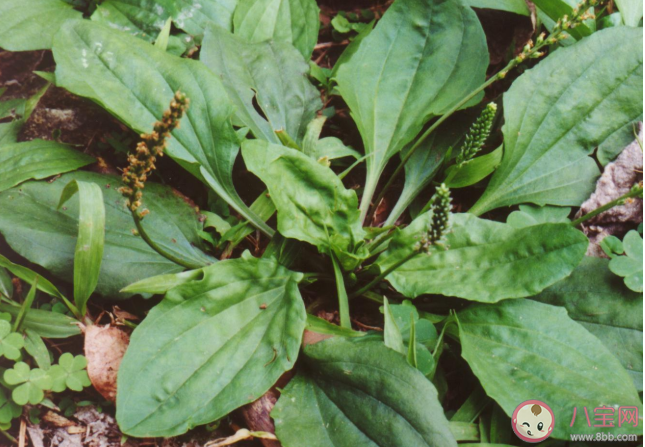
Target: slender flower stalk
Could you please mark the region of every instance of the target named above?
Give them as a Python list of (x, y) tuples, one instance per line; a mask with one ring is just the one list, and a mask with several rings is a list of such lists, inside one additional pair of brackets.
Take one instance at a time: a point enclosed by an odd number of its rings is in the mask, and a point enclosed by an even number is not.
[(409, 253), (384, 271), (367, 284), (349, 296), (351, 298), (359, 296), (370, 290), (391, 273), (418, 255), (424, 253), (428, 255), (432, 254), (431, 248), (434, 246), (444, 246), (443, 238), (448, 231), (451, 208), (451, 203), (450, 190), (442, 183), (437, 189), (430, 201), (428, 205), (432, 212), (432, 216), (429, 224), (426, 230), (421, 236), (419, 241)]
[(639, 183), (634, 185), (629, 192), (622, 196), (605, 204), (571, 222), (572, 226), (576, 227), (582, 223), (616, 206), (621, 206), (631, 201), (635, 198), (643, 198), (643, 186), (642, 181)]
[(588, 13), (589, 8), (600, 4), (601, 0), (583, 0), (573, 10), (571, 16), (566, 15), (558, 20), (548, 37), (543, 33), (538, 36), (535, 43), (531, 41), (524, 47), (522, 52), (514, 58), (501, 70), (459, 101), (450, 109), (433, 123), (417, 140), (405, 155), (381, 191), (377, 199), (374, 203), (379, 204), (394, 181), (403, 170), (405, 165), (416, 151), (427, 138), (433, 132), (447, 119), (490, 85), (506, 76), (510, 70), (514, 69), (528, 59), (534, 59), (543, 56), (544, 52), (540, 51), (546, 46), (554, 44), (567, 37), (566, 30), (575, 28), (588, 19), (594, 18), (593, 14)]
[(468, 132), (459, 154), (457, 155), (456, 162), (457, 167), (460, 168), (466, 163), (476, 156), (477, 153), (481, 150), (489, 135), (497, 109), (497, 104), (490, 102), (484, 109), (476, 121), (471, 127)]
[(127, 199), (127, 205), (131, 212), (139, 235), (158, 253), (176, 264), (192, 269), (204, 266), (190, 263), (176, 257), (164, 249), (149, 236), (142, 224), (142, 219), (149, 213), (149, 209), (139, 210), (142, 205), (143, 190), (150, 173), (156, 168), (155, 164), (158, 157), (162, 157), (172, 131), (179, 127), (180, 120), (188, 108), (189, 100), (184, 94), (178, 91), (171, 102), (169, 109), (164, 112), (162, 120), (155, 123), (152, 132), (148, 134), (141, 134), (141, 140), (137, 145), (135, 153), (128, 156), (129, 166), (123, 170), (122, 179), (125, 186), (121, 187), (120, 191)]

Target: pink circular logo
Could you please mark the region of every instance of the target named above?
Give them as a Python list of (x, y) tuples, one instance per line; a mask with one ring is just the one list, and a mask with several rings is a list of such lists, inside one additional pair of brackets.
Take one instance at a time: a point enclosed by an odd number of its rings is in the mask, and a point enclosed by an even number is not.
[(512, 417), (512, 426), (513, 430), (518, 437), (524, 441), (534, 443), (540, 442), (546, 439), (551, 435), (554, 425), (555, 420), (553, 412), (547, 404), (537, 400), (529, 400), (520, 404), (514, 411)]

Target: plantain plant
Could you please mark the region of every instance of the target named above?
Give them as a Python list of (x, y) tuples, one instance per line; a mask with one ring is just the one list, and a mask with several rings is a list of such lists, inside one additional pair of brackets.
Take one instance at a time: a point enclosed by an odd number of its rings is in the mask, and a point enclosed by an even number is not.
[[(12, 165), (10, 181), (0, 181), (0, 231), (11, 249), (63, 281), (73, 281), (75, 304), (69, 304), (78, 322), (87, 318), (87, 302), (93, 292), (108, 299), (162, 295), (135, 330), (119, 371), (116, 416), (121, 431), (134, 437), (170, 437), (221, 419), (265, 394), (290, 370), (296, 371), (271, 413), (277, 437), (284, 446), (444, 446), (462, 442), (503, 443), (515, 406), (533, 398), (547, 403), (554, 411), (553, 439), (569, 440), (569, 434), (593, 434), (596, 428), (570, 423), (574, 407), (635, 406), (642, 412), (642, 295), (642, 264), (633, 258), (642, 250), (642, 237), (634, 230), (624, 238), (624, 252), (608, 249), (612, 261), (585, 257), (589, 241), (569, 215), (592, 193), (601, 168), (633, 139), (633, 124), (642, 119), (642, 28), (622, 5), (617, 25), (595, 31), (608, 12), (597, 0), (585, 0), (574, 8), (566, 1), (536, 2), (544, 27), (500, 70), (490, 75), (486, 36), (475, 11), (464, 0), (395, 0), (376, 24), (364, 24), (330, 71), (309, 63), (319, 34), (318, 6), (314, 0), (166, 0), (162, 2), (103, 0), (87, 19), (62, 0), (8, 0), (1, 5), (0, 46), (10, 50), (51, 49), (57, 67), (48, 80), (74, 94), (93, 101), (141, 136), (120, 177), (77, 170), (91, 161), (64, 144), (42, 142), (0, 143), (0, 157), (31, 149), (40, 164), (30, 171), (25, 161)], [(5, 378), (22, 400), (37, 401), (43, 390), (84, 383), (74, 362), (64, 359), (49, 385), (18, 362)], [(200, 211), (151, 178), (162, 178), (155, 165), (164, 154), (200, 183), (193, 194), (210, 197)], [(363, 144), (363, 155), (333, 136), (321, 137), (330, 98), (346, 105)], [(235, 187), (240, 162), (267, 188), (251, 202)], [(18, 25), (25, 3), (52, 9), (50, 20), (32, 19), (44, 32)], [(383, 330), (361, 331), (360, 316), (377, 314)], [(502, 97), (484, 98), (487, 86), (501, 82), (511, 85)], [(384, 218), (379, 211), (401, 179), (402, 190)], [(304, 346), (306, 331), (333, 336), (328, 340)], [(315, 315), (317, 307), (338, 310), (334, 324)], [(47, 159), (55, 150), (70, 154), (66, 162), (54, 167)], [(41, 277), (33, 289), (55, 294), (53, 284)], [(262, 250), (241, 250), (248, 236), (261, 241)], [(7, 260), (1, 264), (23, 279), (33, 278)], [(628, 424), (615, 430), (622, 435), (640, 433)], [(642, 184), (636, 184), (628, 199), (642, 197)], [(56, 174), (63, 174), (52, 183), (35, 180)], [(529, 14), (522, 2), (510, 12)], [(76, 190), (81, 199), (62, 206)], [(8, 332), (5, 355), (14, 349)]]

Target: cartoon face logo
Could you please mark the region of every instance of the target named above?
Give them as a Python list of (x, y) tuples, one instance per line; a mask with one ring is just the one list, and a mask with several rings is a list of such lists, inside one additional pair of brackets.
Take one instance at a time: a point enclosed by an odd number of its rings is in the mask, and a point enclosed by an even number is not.
[(521, 403), (515, 410), (512, 417), (512, 426), (513, 430), (518, 437), (524, 441), (534, 443), (540, 442), (546, 439), (551, 435), (555, 421), (553, 413), (549, 406), (542, 402), (537, 400), (531, 400)]

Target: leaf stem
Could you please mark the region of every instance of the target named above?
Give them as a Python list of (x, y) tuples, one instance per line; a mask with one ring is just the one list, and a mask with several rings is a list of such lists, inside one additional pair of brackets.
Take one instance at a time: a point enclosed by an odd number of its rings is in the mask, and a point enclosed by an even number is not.
[(339, 303), (340, 325), (341, 327), (351, 329), (351, 322), (349, 310), (349, 302), (346, 290), (345, 288), (343, 275), (335, 255), (332, 252), (331, 257), (333, 265)]
[(149, 236), (146, 231), (143, 227), (141, 223), (141, 219), (136, 210), (131, 213), (133, 217), (137, 230), (139, 234), (147, 244), (162, 256), (171, 261), (186, 268), (191, 269), (201, 268), (205, 266), (203, 265), (195, 264), (184, 261), (169, 253), (153, 241)]
[(6, 431), (2, 429), (0, 429), (0, 433), (6, 437), (10, 442), (17, 445), (19, 443), (18, 440)]
[(572, 226), (576, 227), (582, 223), (606, 211), (616, 206), (623, 205), (627, 199), (642, 196), (643, 192), (643, 185), (631, 189), (631, 190), (624, 195), (601, 206), (590, 212), (571, 222)]
[(419, 250), (414, 250), (406, 256), (391, 266), (371, 281), (366, 285), (361, 288), (357, 291), (349, 295), (350, 298), (354, 298), (361, 295), (370, 290), (393, 271), (395, 270), (410, 260), (414, 257), (419, 254)]

